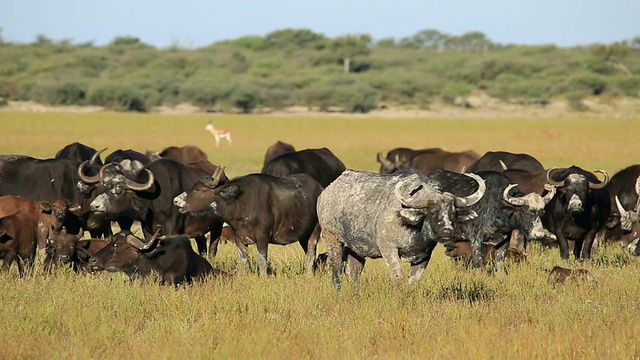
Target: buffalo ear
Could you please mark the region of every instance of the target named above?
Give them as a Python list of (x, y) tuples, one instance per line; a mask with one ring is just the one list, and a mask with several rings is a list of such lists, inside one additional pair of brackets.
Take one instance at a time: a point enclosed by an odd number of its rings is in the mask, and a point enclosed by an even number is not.
[(477, 217), (478, 215), (476, 212), (470, 209), (466, 208), (458, 208), (456, 212), (456, 216), (458, 221), (466, 221), (471, 220)]
[(43, 202), (39, 205), (43, 212), (49, 214), (52, 212), (52, 208), (51, 203), (47, 202)]
[(224, 200), (229, 201), (234, 200), (232, 199), (238, 198), (241, 192), (239, 187), (237, 185), (233, 184), (231, 185), (226, 186), (220, 191), (220, 195)]
[(402, 223), (408, 225), (414, 226), (420, 224), (424, 219), (426, 215), (424, 209), (404, 208), (400, 210), (399, 209), (398, 214)]

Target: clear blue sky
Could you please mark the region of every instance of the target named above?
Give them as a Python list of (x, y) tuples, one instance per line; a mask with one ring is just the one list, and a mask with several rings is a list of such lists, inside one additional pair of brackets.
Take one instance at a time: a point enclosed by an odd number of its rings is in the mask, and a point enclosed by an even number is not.
[(57, 41), (67, 39), (75, 43), (93, 41), (95, 45), (105, 45), (118, 36), (134, 36), (151, 45), (165, 47), (174, 44), (192, 48), (206, 46), (219, 41), (249, 35), (263, 36), (272, 31), (288, 28), (306, 28), (329, 37), (351, 34), (369, 33), (375, 40), (391, 37), (399, 39), (426, 29), (434, 29), (453, 35), (460, 35), (469, 31), (481, 31), (492, 41), (503, 44), (555, 44), (561, 46), (571, 46), (627, 40), (640, 35), (640, 0), (537, 0), (533, 1), (499, 0), (333, 0), (314, 1), (294, 0), (181, 0), (117, 0), (105, 1), (83, 0), (5, 0), (0, 9), (0, 24), (3, 40), (31, 44), (39, 33)]

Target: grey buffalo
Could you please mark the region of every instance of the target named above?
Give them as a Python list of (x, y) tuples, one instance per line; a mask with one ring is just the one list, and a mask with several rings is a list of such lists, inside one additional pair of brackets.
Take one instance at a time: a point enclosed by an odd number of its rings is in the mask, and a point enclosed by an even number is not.
[(457, 222), (469, 220), (478, 215), (468, 208), (481, 199), (486, 189), (484, 181), (476, 174), (465, 174), (478, 182), (477, 189), (467, 196), (457, 196), (441, 191), (437, 183), (430, 182), (417, 173), (384, 174), (347, 170), (320, 194), (317, 206), (319, 223), (329, 251), (329, 263), (332, 269), (332, 278), (335, 288), (340, 291), (340, 275), (343, 258), (347, 259), (347, 272), (356, 288), (366, 258), (382, 258), (386, 261), (392, 280), (396, 282), (402, 278), (400, 259), (409, 261), (411, 265), (410, 282), (419, 280), (429, 261), (433, 250), (438, 242), (446, 242), (455, 239), (458, 234)]

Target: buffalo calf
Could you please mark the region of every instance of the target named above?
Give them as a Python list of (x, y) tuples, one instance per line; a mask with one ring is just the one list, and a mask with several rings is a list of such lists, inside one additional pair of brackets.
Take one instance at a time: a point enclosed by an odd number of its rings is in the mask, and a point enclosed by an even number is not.
[(575, 270), (562, 267), (556, 265), (551, 271), (547, 279), (548, 283), (556, 285), (557, 284), (565, 284), (566, 281), (570, 279), (577, 279), (586, 280), (590, 282), (594, 281), (595, 279), (589, 271), (585, 269), (581, 269)]

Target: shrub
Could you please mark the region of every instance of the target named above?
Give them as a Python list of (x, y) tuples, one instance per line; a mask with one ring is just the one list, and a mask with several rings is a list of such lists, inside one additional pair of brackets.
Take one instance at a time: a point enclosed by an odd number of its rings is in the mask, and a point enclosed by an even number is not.
[(99, 84), (89, 89), (88, 98), (88, 102), (93, 105), (103, 106), (107, 109), (117, 111), (132, 111), (145, 112), (147, 111), (145, 101), (138, 90), (128, 85), (117, 83), (106, 83), (102, 84)]
[(38, 83), (30, 90), (30, 98), (38, 102), (53, 105), (79, 105), (84, 103), (87, 90), (87, 85), (71, 82), (64, 82), (60, 83), (54, 82), (47, 82), (45, 83)]
[(243, 113), (250, 113), (257, 107), (261, 100), (261, 96), (260, 89), (253, 85), (249, 84), (238, 84), (233, 90), (230, 95), (229, 99), (232, 105), (237, 108)]

